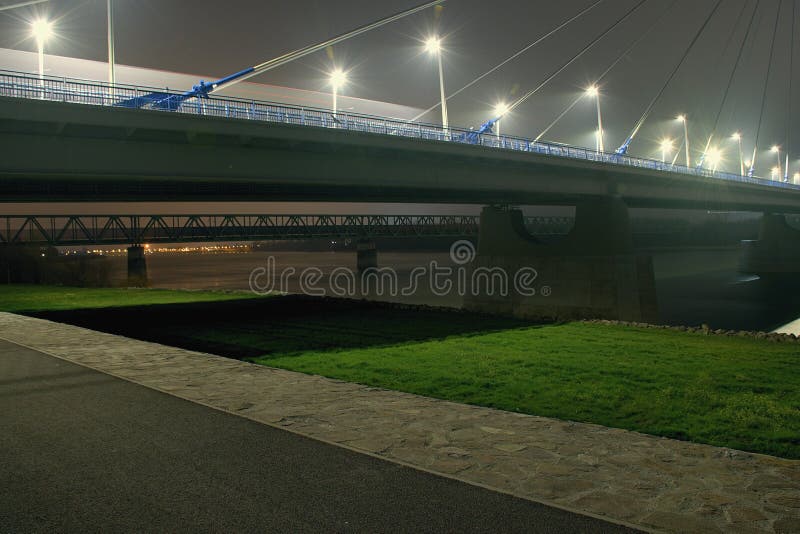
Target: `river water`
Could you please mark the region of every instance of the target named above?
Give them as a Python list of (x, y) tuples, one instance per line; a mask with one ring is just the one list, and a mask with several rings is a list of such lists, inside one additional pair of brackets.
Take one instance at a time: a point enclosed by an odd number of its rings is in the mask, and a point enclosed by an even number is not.
[[(257, 268), (255, 281), (262, 286), (275, 275), (275, 289), (280, 289), (280, 275), (290, 268), (295, 270), (283, 288), (289, 292), (301, 292), (300, 273), (309, 268), (317, 268), (323, 274), (318, 281), (305, 283), (306, 288), (323, 289), (330, 295), (337, 291), (347, 291), (348, 296), (362, 297), (424, 305), (459, 307), (462, 299), (457, 290), (458, 266), (453, 263), (448, 252), (379, 252), (379, 266), (392, 268), (397, 272), (398, 294), (392, 294), (388, 285), (379, 296), (373, 291), (361, 292), (357, 283), (352, 293), (337, 267), (355, 270), (355, 253), (351, 251), (303, 252), (267, 252), (214, 253), (163, 253), (148, 255), (147, 260), (152, 287), (165, 288), (247, 290), (250, 286), (251, 273)], [(744, 330), (768, 330), (778, 329), (800, 319), (800, 285), (785, 281), (778, 285), (737, 273), (738, 248), (720, 248), (709, 250), (685, 250), (652, 251), (656, 280), (660, 322), (675, 325), (696, 325), (707, 324), (712, 328)], [(431, 287), (430, 278), (418, 277), (415, 291), (408, 295), (399, 294), (401, 289), (411, 287), (413, 268), (425, 268), (430, 275), (432, 262), (455, 268), (452, 276), (442, 276), (453, 281), (452, 291)], [(125, 257), (114, 257), (114, 277), (121, 283), (125, 275)], [(330, 274), (339, 272), (337, 290), (332, 290)], [(274, 257), (274, 269), (267, 271), (269, 256)], [(800, 335), (800, 321), (794, 327)]]

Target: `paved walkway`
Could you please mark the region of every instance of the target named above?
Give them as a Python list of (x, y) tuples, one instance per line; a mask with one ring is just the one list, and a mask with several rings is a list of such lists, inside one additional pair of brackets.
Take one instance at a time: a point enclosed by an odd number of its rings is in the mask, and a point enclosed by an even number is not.
[(278, 429), (169, 395), (45, 354), (0, 340), (0, 498), (0, 532), (450, 532), (510, 532), (550, 534), (560, 532), (634, 532), (613, 524), (416, 470)]
[(0, 314), (0, 337), (181, 397), (318, 439), (538, 501), (609, 518), (648, 529), (679, 532), (800, 532), (800, 462), (648, 436), (628, 431), (485, 409), (248, 364), (218, 357), (10, 314)]

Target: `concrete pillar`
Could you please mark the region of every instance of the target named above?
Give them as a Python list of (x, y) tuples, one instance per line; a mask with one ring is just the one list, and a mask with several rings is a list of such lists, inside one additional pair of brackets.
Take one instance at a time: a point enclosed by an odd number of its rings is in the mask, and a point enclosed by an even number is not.
[(370, 268), (377, 268), (378, 264), (377, 257), (377, 248), (375, 242), (371, 240), (363, 239), (356, 242), (357, 253), (357, 270), (360, 272)]
[[(592, 318), (650, 322), (657, 321), (656, 290), (651, 256), (634, 254), (627, 207), (619, 198), (605, 197), (576, 206), (575, 225), (568, 235), (557, 242), (544, 244), (526, 232), (522, 211), (516, 209), (485, 207), (481, 215), (478, 250), (467, 280), (469, 288), (464, 299), (464, 308), (481, 312), (507, 314), (525, 318), (562, 320)], [(490, 288), (487, 280), (491, 275), (498, 281), (502, 271), (508, 281), (507, 295), (502, 295), (495, 285)]]
[(128, 285), (131, 287), (146, 287), (148, 283), (147, 267), (144, 247), (140, 245), (134, 245), (127, 248)]
[(758, 241), (742, 241), (741, 246), (739, 270), (748, 274), (754, 274), (764, 277), (771, 277), (800, 274), (800, 231), (789, 226), (784, 215), (778, 214), (764, 214), (761, 221)]

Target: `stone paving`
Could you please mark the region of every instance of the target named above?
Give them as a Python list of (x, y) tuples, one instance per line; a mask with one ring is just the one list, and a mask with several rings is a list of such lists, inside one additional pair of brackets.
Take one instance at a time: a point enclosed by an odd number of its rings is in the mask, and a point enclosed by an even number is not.
[(677, 532), (800, 532), (800, 462), (655, 437), (622, 430), (470, 406), (266, 367), (32, 318), (0, 312), (0, 337), (189, 400), (198, 402), (317, 439), (548, 504), (603, 517), (647, 530)]

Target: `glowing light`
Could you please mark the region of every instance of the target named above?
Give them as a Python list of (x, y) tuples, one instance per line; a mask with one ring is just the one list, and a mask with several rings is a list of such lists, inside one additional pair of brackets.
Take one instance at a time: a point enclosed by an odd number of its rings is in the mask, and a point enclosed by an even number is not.
[(713, 147), (708, 150), (706, 154), (706, 159), (711, 166), (715, 170), (721, 162), (723, 158), (723, 153), (719, 148)]
[(744, 163), (746, 167), (750, 167), (752, 163), (751, 160), (745, 160)]
[(44, 19), (38, 19), (31, 24), (31, 34), (39, 43), (43, 43), (53, 35), (53, 30), (52, 23)]
[(794, 172), (793, 179), (794, 183), (800, 185), (800, 172), (796, 172), (795, 174)]
[(348, 82), (347, 73), (346, 73), (340, 69), (334, 69), (330, 74), (329, 80), (334, 89), (339, 89)]
[(425, 45), (425, 49), (430, 53), (439, 53), (441, 50), (441, 41), (438, 37), (434, 36), (426, 40)]
[(674, 146), (673, 139), (665, 138), (660, 141), (661, 155), (661, 160), (663, 164), (666, 160), (668, 154), (673, 150)]
[(678, 116), (677, 115), (676, 120), (677, 120), (681, 122), (686, 122), (687, 118), (685, 115), (682, 114)]
[(509, 108), (507, 104), (503, 102), (496, 104), (494, 108), (494, 113), (496, 117), (503, 117), (509, 110)]
[(742, 133), (736, 132), (735, 133), (731, 135), (731, 139), (734, 140), (738, 141), (742, 139), (741, 134)]
[(777, 145), (775, 145), (771, 147), (771, 151), (777, 153), (780, 151), (780, 147)]
[(590, 97), (594, 97), (598, 96), (599, 92), (599, 90), (597, 86), (596, 85), (592, 85), (585, 90), (585, 94)]

